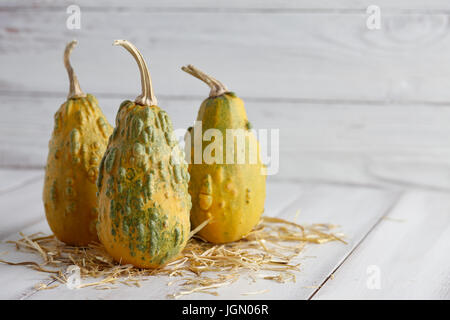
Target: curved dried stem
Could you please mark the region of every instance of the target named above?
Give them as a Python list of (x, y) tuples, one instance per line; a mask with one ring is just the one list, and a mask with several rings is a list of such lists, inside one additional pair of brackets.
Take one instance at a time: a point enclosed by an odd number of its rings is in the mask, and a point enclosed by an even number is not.
[(133, 44), (126, 40), (115, 40), (113, 45), (119, 45), (123, 47), (132, 54), (136, 61), (138, 65), (141, 77), (142, 94), (135, 99), (135, 103), (148, 106), (157, 105), (157, 100), (154, 94), (150, 74), (147, 65), (142, 55), (138, 50)]
[(211, 88), (209, 96), (212, 97), (216, 97), (222, 95), (228, 91), (227, 87), (222, 83), (216, 79), (206, 74), (197, 68), (192, 65), (186, 65), (188, 66), (183, 66), (181, 69), (204, 82)]
[(75, 46), (76, 46), (77, 42), (78, 41), (74, 40), (70, 42), (66, 45), (66, 46), (64, 54), (64, 63), (66, 70), (67, 70), (70, 83), (70, 87), (68, 97), (68, 99), (75, 98), (86, 97), (86, 94), (82, 91), (76, 75), (70, 63), (69, 59), (72, 51)]

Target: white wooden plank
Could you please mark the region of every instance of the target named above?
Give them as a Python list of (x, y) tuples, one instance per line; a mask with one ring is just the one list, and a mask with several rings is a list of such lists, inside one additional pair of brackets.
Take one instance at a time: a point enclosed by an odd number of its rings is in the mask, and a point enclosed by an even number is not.
[[(197, 0), (192, 0), (188, 2), (181, 0), (152, 0), (151, 2), (144, 0), (136, 0), (124, 2), (120, 0), (102, 0), (93, 2), (88, 0), (78, 0), (77, 4), (83, 8), (90, 9), (104, 7), (104, 10), (125, 9), (124, 10), (149, 8), (155, 10), (159, 9), (200, 10), (204, 10), (209, 9), (209, 11), (229, 9), (244, 9), (255, 10), (267, 9), (268, 12), (285, 9), (286, 10), (304, 9), (325, 10), (338, 10), (361, 9), (373, 4), (373, 0), (324, 0), (320, 1), (308, 0), (284, 0), (270, 1), (248, 0), (244, 1), (236, 0), (223, 1)], [(388, 9), (416, 10), (421, 9), (429, 11), (432, 10), (444, 10), (450, 7), (448, 1), (444, 0), (396, 0), (395, 2), (390, 0), (376, 0), (378, 6)], [(13, 2), (9, 1), (1, 1), (0, 4), (6, 8), (20, 8), (47, 9), (47, 10), (66, 7), (74, 2), (70, 0), (17, 0)]]
[[(336, 104), (282, 103), (275, 106), (272, 102), (256, 101), (251, 100), (246, 102), (248, 116), (255, 129), (280, 129), (280, 162), (279, 173), (272, 178), (280, 180), (329, 181), (357, 184), (399, 185), (411, 184), (426, 187), (450, 189), (450, 159), (450, 108), (440, 107), (431, 108), (426, 105), (401, 106), (352, 104), (348, 105)], [(48, 150), (48, 143), (53, 125), (53, 115), (65, 98), (65, 96), (48, 98), (40, 97), (3, 97), (3, 116), (0, 120), (0, 166), (30, 166), (44, 168)], [(177, 130), (191, 126), (202, 99), (170, 99), (160, 96), (159, 103), (170, 115)], [(120, 102), (128, 96), (111, 98), (98, 97), (101, 107), (112, 124)]]
[(44, 177), (43, 172), (41, 174), (42, 178), (34, 181), (22, 187), (0, 195), (0, 217), (1, 221), (0, 228), (0, 241), (7, 239), (7, 237), (17, 233), (41, 221), (45, 217), (44, 208), (42, 202), (42, 190)]
[[(37, 11), (0, 11), (0, 68), (0, 91), (20, 94), (24, 92), (67, 92), (67, 78), (61, 60), (64, 44), (73, 38), (77, 38), (80, 44), (73, 54), (73, 63), (77, 71), (83, 88), (94, 93), (109, 93), (138, 94), (139, 80), (135, 63), (125, 50), (110, 46), (115, 38), (127, 38), (137, 45), (149, 62), (157, 95), (180, 96), (204, 96), (207, 91), (206, 87), (179, 70), (181, 65), (193, 63), (214, 75), (243, 97), (332, 101), (407, 101), (426, 101), (445, 104), (450, 100), (450, 92), (446, 84), (450, 82), (450, 65), (447, 60), (450, 44), (445, 39), (447, 20), (446, 14), (420, 14), (410, 15), (390, 13), (383, 15), (383, 29), (374, 31), (366, 28), (366, 12), (350, 14), (328, 12), (323, 14), (275, 13), (269, 15), (228, 12), (165, 12), (116, 10), (108, 12), (97, 10), (83, 12), (81, 30), (68, 30), (65, 23), (67, 16), (65, 10)], [(135, 21), (140, 21), (140, 26), (136, 29)]]
[[(38, 257), (25, 252), (17, 251), (13, 245), (5, 242), (8, 240), (14, 240), (20, 237), (19, 232), (30, 234), (37, 232), (43, 232), (49, 234), (50, 230), (46, 221), (41, 199), (43, 176), (43, 170), (14, 170), (0, 169), (0, 259), (15, 262), (31, 261), (40, 262)], [(36, 284), (50, 280), (47, 274), (40, 273), (25, 267), (13, 266), (5, 265), (0, 263), (0, 299), (18, 299), (24, 297)]]
[(0, 168), (0, 194), (6, 193), (21, 187), (37, 179), (42, 176), (42, 170), (20, 170), (8, 169)]
[(279, 182), (269, 177), (267, 180), (266, 200), (263, 215), (276, 216), (290, 204), (295, 200), (296, 200), (301, 193), (303, 189), (300, 184), (296, 183), (284, 182)]
[[(43, 283), (50, 283), (52, 280), (48, 274), (36, 271), (26, 266), (13, 266), (0, 263), (0, 299), (23, 299), (29, 295), (30, 293), (35, 291), (35, 285)], [(41, 215), (40, 220), (35, 221), (27, 227), (18, 229), (6, 239), (2, 239), (0, 242), (0, 259), (17, 263), (27, 261), (32, 261), (38, 263), (42, 263), (42, 259), (36, 255), (16, 250), (14, 245), (4, 241), (9, 240), (17, 240), (21, 236), (17, 233), (21, 231), (25, 234), (32, 234), (36, 232), (43, 232), (50, 235), (50, 230), (46, 221)], [(16, 214), (16, 216), (20, 216), (20, 214)]]
[(317, 299), (450, 299), (450, 257), (448, 253), (450, 249), (450, 199), (447, 193), (416, 191), (410, 191), (401, 200), (388, 216), (370, 233), (365, 241), (358, 247), (335, 273), (334, 278), (327, 281), (313, 298)]
[[(302, 185), (299, 197), (292, 203), (287, 203), (283, 197), (271, 198), (272, 190), (268, 189), (268, 199), (285, 208), (277, 215), (287, 219), (294, 220), (297, 209), (302, 210), (297, 222), (331, 222), (341, 224), (343, 230), (349, 237), (349, 244), (333, 243), (322, 245), (311, 245), (307, 250), (297, 261), (302, 263), (301, 271), (297, 276), (297, 282), (281, 284), (263, 281), (252, 283), (248, 279), (244, 278), (230, 286), (220, 288), (218, 297), (196, 293), (185, 298), (192, 299), (304, 299), (309, 297), (314, 290), (314, 286), (321, 284), (328, 275), (353, 248), (373, 225), (386, 211), (396, 198), (394, 194), (376, 189), (342, 187), (321, 185)], [(63, 286), (50, 290), (40, 291), (28, 297), (34, 299), (166, 299), (167, 294), (175, 292), (176, 287), (167, 287), (168, 278), (163, 277), (156, 277), (142, 283), (142, 288), (133, 288), (122, 284), (117, 290), (96, 290), (92, 288), (85, 288), (77, 290), (70, 290)], [(269, 288), (269, 292), (262, 295), (252, 296), (245, 296), (241, 293), (256, 291)], [(267, 216), (272, 214), (268, 211)], [(292, 187), (288, 187), (287, 192)]]

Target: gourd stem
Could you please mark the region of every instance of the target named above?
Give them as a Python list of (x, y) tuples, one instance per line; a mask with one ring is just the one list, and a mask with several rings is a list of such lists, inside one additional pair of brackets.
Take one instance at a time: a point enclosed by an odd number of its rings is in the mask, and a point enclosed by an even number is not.
[(69, 58), (74, 47), (76, 46), (77, 42), (78, 41), (74, 40), (70, 42), (69, 42), (66, 46), (64, 54), (64, 63), (66, 70), (67, 70), (70, 83), (69, 93), (68, 95), (68, 99), (86, 97), (86, 94), (82, 91), (76, 75), (70, 63), (70, 62)]
[(142, 55), (138, 50), (133, 44), (126, 40), (115, 40), (113, 45), (119, 45), (123, 47), (132, 54), (136, 61), (138, 65), (141, 77), (142, 94), (135, 99), (135, 103), (148, 106), (157, 105), (157, 100), (154, 94), (150, 74), (147, 65)]
[(211, 88), (209, 96), (212, 97), (216, 97), (222, 95), (228, 91), (227, 87), (222, 83), (216, 79), (206, 74), (197, 68), (192, 65), (187, 65), (189, 66), (184, 66), (183, 65), (182, 70), (188, 73), (204, 82)]

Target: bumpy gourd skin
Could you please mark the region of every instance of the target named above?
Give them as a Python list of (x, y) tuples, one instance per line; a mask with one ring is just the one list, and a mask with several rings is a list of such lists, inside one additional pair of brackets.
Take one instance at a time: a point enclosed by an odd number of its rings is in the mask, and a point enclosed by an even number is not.
[[(191, 178), (189, 186), (189, 192), (192, 198), (191, 223), (194, 228), (209, 218), (210, 222), (197, 233), (205, 239), (214, 243), (224, 243), (239, 240), (249, 233), (259, 221), (264, 209), (265, 191), (265, 168), (260, 159), (259, 145), (253, 133), (249, 132), (250, 127), (242, 100), (233, 93), (228, 92), (217, 97), (210, 97), (203, 102), (198, 113), (197, 121), (202, 121), (202, 134), (210, 128), (219, 129), (223, 137), (223, 164), (208, 164), (204, 162), (200, 164), (194, 164), (194, 135), (191, 130), (191, 163), (188, 168)], [(236, 157), (234, 164), (225, 164), (226, 158), (226, 129), (240, 129), (247, 130), (248, 136), (252, 143), (256, 144), (258, 152), (257, 163), (250, 164), (247, 155), (245, 164), (236, 164)], [(246, 138), (245, 147), (248, 156), (250, 143)], [(202, 155), (206, 146), (211, 142), (203, 142), (202, 149)]]
[(86, 245), (93, 241), (98, 241), (96, 226), (98, 212), (96, 192), (96, 181), (98, 173), (98, 166), (106, 149), (107, 142), (112, 130), (99, 107), (95, 97), (89, 94), (85, 97), (69, 98), (57, 111), (54, 118), (54, 129), (52, 137), (49, 143), (49, 153), (46, 168), (43, 197), (46, 216), (51, 229), (58, 239), (70, 245)]
[(187, 171), (187, 165), (173, 133), (172, 125), (167, 113), (156, 106), (142, 106), (130, 101), (124, 101), (121, 105), (116, 120), (116, 125), (101, 163), (98, 181), (99, 197), (99, 214), (98, 235), (108, 252), (118, 261), (124, 264), (130, 263), (138, 267), (149, 268), (159, 267), (177, 256), (187, 243), (190, 229), (189, 214), (191, 204), (188, 188), (189, 175)]

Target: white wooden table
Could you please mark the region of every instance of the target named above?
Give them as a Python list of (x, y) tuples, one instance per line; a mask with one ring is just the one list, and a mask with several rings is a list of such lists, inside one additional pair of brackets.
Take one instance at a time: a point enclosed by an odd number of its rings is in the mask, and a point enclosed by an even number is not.
[[(382, 13), (382, 29), (374, 31), (366, 28), (366, 9), (374, 1), (356, 0), (259, 2), (228, 1), (217, 6), (206, 0), (186, 1), (77, 1), (83, 13), (81, 30), (68, 30), (66, 8), (74, 1), (0, 1), (0, 258), (12, 261), (31, 260), (31, 255), (16, 251), (5, 240), (18, 238), (18, 232), (50, 232), (45, 219), (41, 196), (48, 141), (53, 125), (53, 114), (65, 98), (68, 88), (67, 77), (61, 60), (65, 43), (75, 38), (80, 41), (71, 58), (83, 89), (96, 95), (108, 119), (112, 124), (121, 100), (134, 98), (140, 91), (136, 64), (125, 51), (111, 46), (113, 39), (125, 38), (136, 44), (148, 61), (159, 103), (170, 115), (176, 128), (186, 128), (192, 123), (202, 99), (207, 95), (208, 89), (179, 70), (180, 66), (191, 63), (213, 74), (245, 100), (249, 118), (255, 128), (280, 128), (280, 172), (268, 179), (266, 215), (292, 219), (300, 208), (299, 223), (324, 222), (340, 224), (350, 244), (335, 243), (312, 245), (298, 258), (302, 264), (295, 283), (250, 282), (243, 280), (220, 289), (218, 299), (382, 299), (399, 298), (450, 299), (450, 41), (448, 37), (450, 1), (444, 0), (427, 1), (421, 0), (377, 1)], [(163, 299), (170, 291), (164, 278), (155, 278), (138, 288), (124, 286), (114, 290), (101, 291), (90, 288), (71, 290), (63, 286), (51, 290), (37, 291), (33, 285), (53, 282), (46, 275), (25, 267), (0, 264), (0, 299)], [(243, 297), (242, 292), (257, 291), (268, 287), (270, 291), (262, 295)], [(202, 299), (215, 297), (196, 294), (186, 298)]]
[[(296, 283), (279, 284), (262, 280), (255, 283), (242, 279), (230, 286), (219, 289), (219, 299), (247, 299), (251, 298), (266, 299), (320, 299), (425, 298), (450, 299), (449, 277), (450, 217), (450, 199), (446, 193), (434, 191), (412, 190), (405, 192), (389, 191), (381, 188), (319, 183), (303, 183), (269, 182), (265, 214), (293, 220), (297, 211), (302, 210), (297, 220), (301, 223), (331, 222), (341, 225), (350, 243), (346, 245), (337, 242), (320, 245), (310, 245), (299, 257), (301, 268)], [(18, 231), (28, 234), (40, 231), (50, 233), (45, 219), (41, 198), (43, 172), (39, 170), (1, 170), (0, 175), (1, 186), (0, 201), (2, 223), (0, 229), (0, 258), (10, 261), (39, 261), (35, 255), (15, 251), (14, 246), (2, 241), (18, 238)], [(142, 288), (137, 288), (121, 285), (119, 289), (102, 291), (91, 288), (71, 290), (64, 286), (49, 290), (39, 291), (33, 287), (42, 283), (51, 284), (55, 281), (41, 273), (22, 266), (0, 265), (0, 298), (17, 299), (162, 299), (176, 289), (167, 286), (168, 278), (161, 277), (142, 282)], [(255, 297), (243, 296), (243, 292), (253, 292), (270, 287), (270, 292)], [(186, 296), (193, 299), (212, 298), (204, 294)], [(371, 278), (379, 275), (379, 285), (373, 285)]]

